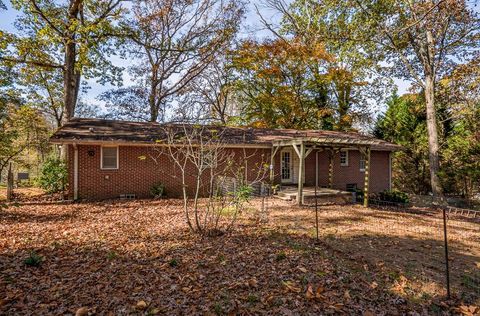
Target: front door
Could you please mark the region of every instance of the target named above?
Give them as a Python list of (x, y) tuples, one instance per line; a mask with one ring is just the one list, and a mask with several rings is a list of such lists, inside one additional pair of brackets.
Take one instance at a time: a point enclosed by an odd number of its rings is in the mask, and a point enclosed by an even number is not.
[(293, 166), (292, 155), (292, 151), (288, 150), (285, 150), (281, 151), (281, 182), (284, 183), (292, 183), (293, 177)]

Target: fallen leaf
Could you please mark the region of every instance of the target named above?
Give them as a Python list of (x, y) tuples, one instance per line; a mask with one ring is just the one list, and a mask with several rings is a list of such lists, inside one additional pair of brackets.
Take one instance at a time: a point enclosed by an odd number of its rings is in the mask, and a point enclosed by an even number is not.
[(84, 316), (88, 314), (88, 308), (86, 307), (82, 307), (78, 309), (77, 308), (77, 312), (76, 310), (75, 316)]
[(295, 286), (293, 282), (289, 281), (282, 281), (283, 285), (290, 291), (295, 293), (299, 293), (301, 292), (301, 288), (297, 286)]
[(249, 280), (248, 283), (249, 286), (252, 287), (256, 288), (258, 285), (258, 281), (255, 279), (257, 278), (253, 278)]
[(378, 283), (376, 283), (375, 281), (371, 283), (370, 286), (372, 289), (376, 289), (378, 287)]
[(315, 298), (315, 293), (314, 295), (313, 289), (311, 285), (310, 284), (307, 288), (306, 294), (306, 298), (308, 299), (312, 299)]
[(458, 312), (465, 316), (476, 316), (480, 315), (480, 308), (477, 306), (472, 305), (468, 306), (464, 305), (462, 305), (458, 308)]
[(146, 302), (143, 300), (141, 300), (136, 303), (136, 308), (142, 310), (144, 310), (147, 306)]
[(320, 286), (317, 289), (315, 294), (316, 298), (321, 298), (323, 297), (322, 293), (324, 292), (324, 288)]

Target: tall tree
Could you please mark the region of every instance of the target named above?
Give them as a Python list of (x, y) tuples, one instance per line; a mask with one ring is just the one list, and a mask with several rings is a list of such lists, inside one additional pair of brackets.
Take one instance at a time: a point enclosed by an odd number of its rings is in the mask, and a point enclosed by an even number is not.
[(74, 116), (82, 75), (86, 78), (99, 77), (101, 82), (109, 81), (117, 83), (120, 79), (120, 73), (118, 68), (114, 67), (106, 57), (112, 50), (106, 49), (105, 45), (115, 32), (115, 22), (120, 16), (123, 11), (120, 4), (122, 0), (101, 1), (97, 0), (69, 0), (61, 3), (51, 0), (17, 0), (12, 2), (13, 7), (22, 13), (16, 24), (17, 32), (13, 34), (4, 32), (0, 40), (0, 60), (4, 63), (25, 68), (34, 68), (40, 71), (49, 70), (60, 70), (62, 74), (63, 86), (64, 121)]
[(124, 105), (129, 98), (141, 100), (140, 105), (148, 104), (149, 121), (164, 121), (167, 113), (167, 104), (173, 96), (178, 95), (191, 81), (197, 77), (214, 61), (216, 56), (227, 48), (229, 43), (236, 33), (243, 15), (243, 3), (239, 1), (227, 0), (153, 0), (135, 2), (132, 10), (133, 14), (125, 23), (125, 28), (129, 30), (128, 44), (128, 50), (133, 60), (137, 61), (129, 69), (132, 76), (136, 78), (135, 85), (116, 92), (110, 92), (108, 97), (114, 97), (112, 104)]
[(440, 80), (437, 87), (436, 96), (440, 109), (438, 117), (440, 122), (442, 146), (442, 170), (440, 174), (443, 188), (448, 192), (458, 194), (470, 198), (480, 186), (480, 59), (478, 57), (465, 64), (456, 66), (454, 70)]
[(18, 83), (24, 86), (26, 90), (25, 93), (27, 99), (31, 105), (48, 118), (57, 128), (61, 126), (64, 119), (63, 95), (62, 90), (63, 84), (61, 71), (56, 70), (52, 71), (41, 69), (24, 69), (19, 79)]
[(354, 17), (362, 33), (357, 32), (357, 39), (367, 42), (376, 54), (377, 58), (382, 57), (390, 64), (392, 72), (398, 77), (412, 81), (424, 93), (426, 110), (429, 150), (429, 165), (432, 191), (435, 196), (442, 196), (442, 190), (439, 177), (440, 165), (438, 131), (435, 98), (435, 88), (438, 80), (448, 72), (453, 64), (470, 58), (474, 48), (478, 47), (479, 41), (480, 20), (478, 14), (463, 0), (450, 0), (406, 1), (398, 0), (366, 1), (354, 0), (355, 13)]
[(180, 102), (183, 106), (177, 108), (176, 115), (180, 121), (197, 121), (217, 123), (224, 125), (230, 124), (234, 116), (238, 114), (238, 100), (235, 89), (235, 80), (234, 69), (231, 64), (230, 56), (219, 56), (216, 61), (211, 63), (203, 72), (182, 90)]
[[(332, 38), (340, 50), (349, 49), (355, 53), (346, 56), (354, 56), (357, 52), (368, 55), (371, 61), (382, 62), (378, 65), (388, 66), (389, 73), (403, 79), (409, 80), (424, 93), (427, 118), (429, 149), (429, 163), (432, 191), (435, 196), (443, 195), (438, 175), (440, 170), (439, 157), (439, 146), (435, 102), (435, 87), (437, 82), (450, 68), (454, 64), (468, 59), (478, 45), (480, 20), (477, 13), (463, 0), (360, 0), (344, 1), (323, 0), (319, 1), (296, 1), (292, 10), (286, 9), (289, 25), (293, 25), (297, 30), (309, 30), (319, 25), (326, 39)], [(286, 6), (282, 0), (265, 0), (281, 8)], [(303, 20), (304, 24), (294, 24)]]
[[(314, 128), (330, 128), (334, 114), (328, 102), (327, 67), (333, 57), (325, 51), (321, 43), (306, 45), (300, 41), (276, 39), (259, 42), (249, 40), (245, 41), (234, 54), (233, 65), (238, 75), (236, 86), (243, 101), (244, 123), (262, 127), (283, 128), (297, 128), (301, 129)], [(319, 65), (323, 65), (323, 72), (312, 71), (310, 67), (314, 63), (316, 69), (320, 69)]]
[[(276, 0), (263, 0), (265, 5), (281, 16), (279, 24), (275, 25), (258, 11), (263, 23), (276, 37), (287, 41), (293, 37), (306, 45), (321, 42), (325, 48), (334, 58), (330, 61), (328, 69), (328, 85), (330, 101), (338, 116), (334, 128), (338, 130), (349, 130), (353, 124), (365, 123), (369, 122), (373, 112), (372, 104), (376, 103), (381, 104), (384, 100), (389, 87), (390, 80), (378, 74), (378, 67), (376, 61), (371, 59), (366, 51), (361, 49), (361, 44), (357, 42), (348, 40), (353, 27), (352, 23), (349, 19), (349, 7), (338, 5), (338, 1), (330, 0), (298, 0), (294, 1)], [(322, 65), (315, 65), (314, 63), (310, 65), (311, 72), (322, 73)]]
[(430, 188), (430, 184), (428, 166), (428, 143), (426, 131), (426, 116), (423, 96), (416, 94), (408, 94), (401, 96), (395, 94), (390, 97), (387, 103), (387, 111), (378, 117), (374, 127), (373, 134), (377, 137), (403, 146), (403, 150), (395, 154), (393, 161), (394, 180), (393, 185), (395, 189), (414, 194), (427, 194)]

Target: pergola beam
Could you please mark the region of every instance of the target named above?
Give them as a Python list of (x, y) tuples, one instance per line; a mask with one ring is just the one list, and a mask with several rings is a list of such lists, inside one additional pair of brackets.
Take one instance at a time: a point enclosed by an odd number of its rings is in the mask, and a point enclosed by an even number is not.
[[(298, 206), (303, 204), (303, 184), (305, 177), (304, 169), (305, 163), (305, 158), (315, 149), (320, 150), (323, 148), (328, 148), (329, 152), (329, 187), (333, 188), (334, 164), (334, 153), (342, 148), (349, 148), (356, 149), (363, 153), (365, 157), (364, 202), (364, 206), (368, 207), (369, 188), (370, 180), (370, 172), (371, 146), (374, 145), (381, 144), (381, 141), (351, 139), (331, 137), (302, 137), (302, 138), (278, 140), (272, 142), (272, 157), (277, 152), (278, 148), (283, 147), (292, 146), (299, 158), (298, 185), (297, 202)], [(271, 182), (273, 180), (271, 174)]]

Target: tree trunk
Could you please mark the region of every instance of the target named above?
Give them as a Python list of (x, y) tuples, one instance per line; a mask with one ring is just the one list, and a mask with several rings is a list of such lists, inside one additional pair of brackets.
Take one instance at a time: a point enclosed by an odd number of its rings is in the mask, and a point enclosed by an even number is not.
[(76, 48), (72, 38), (65, 45), (65, 58), (64, 81), (64, 104), (65, 108), (64, 123), (69, 120), (74, 116), (75, 110), (77, 93), (76, 88), (78, 84), (77, 79), (78, 75), (75, 74), (75, 52)]
[(443, 194), (439, 179), (438, 174), (440, 170), (439, 157), (439, 148), (437, 126), (436, 113), (434, 99), (434, 82), (433, 75), (427, 73), (425, 84), (425, 98), (426, 102), (427, 124), (428, 135), (429, 151), (429, 164), (431, 183), (432, 192), (434, 197), (442, 197)]
[[(64, 71), (64, 101), (65, 111), (64, 120), (67, 121), (71, 119), (74, 115), (78, 95), (80, 79), (80, 71), (75, 69), (76, 63), (76, 45), (75, 30), (68, 30), (65, 36), (65, 56), (63, 73)], [(70, 0), (68, 12), (68, 22), (70, 29), (75, 22), (76, 24), (82, 5), (82, 0)]]
[(150, 105), (150, 122), (156, 122), (158, 118), (159, 109), (157, 97), (158, 91), (157, 92), (158, 86), (158, 67), (156, 64), (152, 64), (152, 68), (151, 73), (152, 76), (150, 80), (149, 107)]
[(9, 163), (8, 173), (7, 178), (7, 202), (9, 202), (13, 200), (13, 176), (12, 167), (12, 163)]

